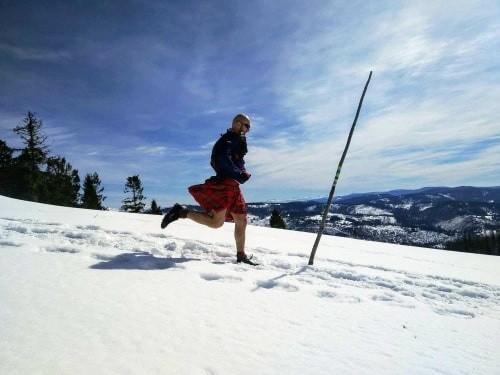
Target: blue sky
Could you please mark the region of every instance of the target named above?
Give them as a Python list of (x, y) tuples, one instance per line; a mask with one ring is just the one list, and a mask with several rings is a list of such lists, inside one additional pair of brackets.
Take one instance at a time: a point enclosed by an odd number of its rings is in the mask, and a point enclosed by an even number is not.
[(161, 206), (194, 202), (185, 189), (210, 177), (209, 157), (211, 146), (238, 112), (248, 113), (253, 120), (246, 163), (253, 177), (242, 187), (248, 201), (327, 196), (368, 74), (374, 72), (337, 189), (338, 194), (443, 185), (500, 186), (500, 1), (296, 1), (292, 0), (104, 1), (0, 1), (0, 137), (13, 148), (21, 145), (12, 128), (21, 123), (28, 110), (36, 112), (48, 137), (52, 155), (63, 155), (83, 175), (97, 171), (103, 183), (107, 206), (120, 207), (127, 176), (140, 175), (148, 205), (154, 197)]

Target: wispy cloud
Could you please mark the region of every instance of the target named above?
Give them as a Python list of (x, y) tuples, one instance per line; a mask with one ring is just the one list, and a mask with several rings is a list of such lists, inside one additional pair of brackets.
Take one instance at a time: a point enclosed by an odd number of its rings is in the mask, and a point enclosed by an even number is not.
[[(454, 10), (418, 3), (385, 10), (373, 17), (363, 18), (363, 24), (354, 24), (353, 38), (346, 38), (346, 29), (324, 26), (325, 32), (312, 35), (302, 32), (293, 35), (294, 48), (283, 48), (283, 59), (289, 63), (276, 76), (278, 82), (284, 84), (280, 96), (294, 122), (289, 134), (284, 134), (269, 147), (258, 148), (255, 165), (271, 184), (287, 183), (306, 188), (315, 184), (326, 186), (328, 171), (334, 172), (368, 70), (373, 69), (374, 74), (344, 173), (344, 183), (356, 190), (371, 190), (375, 187), (389, 187), (401, 181), (400, 185), (413, 186), (429, 179), (429, 173), (447, 183), (476, 184), (483, 175), (468, 168), (481, 160), (480, 172), (488, 171), (482, 180), (493, 182), (498, 165), (496, 150), (500, 131), (497, 126), (499, 118), (494, 101), (498, 94), (498, 64), (494, 59), (495, 52), (499, 47), (500, 34), (490, 9), (477, 9), (478, 3)], [(338, 31), (342, 36), (342, 46), (337, 50)]]
[[(247, 163), (253, 178), (245, 187), (249, 200), (326, 194), (331, 183), (369, 70), (374, 72), (340, 181), (339, 192), (421, 187), (425, 185), (492, 184), (499, 180), (499, 137), (497, 102), (500, 95), (500, 69), (497, 52), (500, 48), (500, 4), (489, 1), (430, 2), (426, 1), (393, 2), (331, 1), (307, 3), (296, 1), (211, 2), (203, 3), (189, 0), (185, 3), (154, 1), (144, 4), (108, 2), (90, 10), (74, 5), (57, 8), (67, 17), (52, 17), (49, 32), (43, 31), (47, 20), (32, 18), (33, 33), (10, 21), (9, 32), (0, 33), (0, 55), (9, 58), (0, 60), (0, 138), (5, 138), (4, 124), (27, 110), (35, 110), (45, 122), (54, 152), (62, 155), (83, 172), (98, 171), (112, 195), (119, 197), (126, 177), (138, 173), (159, 202), (188, 199), (185, 189), (190, 184), (200, 182), (212, 173), (208, 163), (212, 143), (230, 124), (231, 118), (239, 111), (251, 114), (253, 121)], [(88, 18), (75, 17), (82, 12), (90, 12)], [(19, 117), (8, 129), (21, 121)]]
[(167, 148), (163, 146), (154, 146), (148, 145), (146, 146), (140, 146), (135, 148), (134, 151), (139, 154), (144, 154), (149, 155), (160, 156), (164, 154), (167, 150)]
[(46, 49), (27, 47), (14, 45), (0, 42), (0, 52), (15, 58), (16, 59), (24, 60), (37, 61), (57, 62), (62, 60), (66, 60), (71, 58), (71, 54), (69, 51), (61, 50)]

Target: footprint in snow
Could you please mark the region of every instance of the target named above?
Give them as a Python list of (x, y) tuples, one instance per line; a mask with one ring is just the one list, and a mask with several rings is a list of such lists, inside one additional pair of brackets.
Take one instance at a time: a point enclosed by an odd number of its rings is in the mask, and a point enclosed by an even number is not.
[(0, 246), (11, 247), (18, 247), (22, 246), (21, 244), (10, 241), (0, 241)]
[(81, 226), (77, 226), (77, 229), (86, 230), (100, 230), (101, 228), (101, 227), (94, 225), (85, 225)]
[(226, 275), (226, 276), (214, 273), (203, 273), (199, 276), (203, 279), (207, 281), (219, 281), (235, 283), (237, 282), (241, 282), (243, 280), (239, 277), (231, 276)]
[(292, 284), (288, 283), (279, 282), (275, 280), (267, 280), (263, 281), (258, 281), (257, 284), (257, 288), (272, 289), (281, 289), (290, 292), (296, 292), (300, 289), (298, 287)]
[(75, 254), (81, 252), (78, 249), (69, 247), (45, 247), (47, 248), (42, 248), (43, 251), (51, 253), (62, 253)]
[(8, 231), (16, 232), (18, 233), (25, 234), (28, 232), (28, 228), (24, 227), (26, 226), (16, 225), (8, 225), (5, 229)]
[(324, 299), (334, 299), (338, 302), (343, 303), (349, 303), (351, 304), (358, 303), (362, 302), (361, 298), (353, 295), (344, 295), (331, 291), (325, 290), (321, 290), (317, 292), (317, 296)]
[(471, 311), (465, 310), (467, 309), (453, 308), (435, 308), (434, 311), (439, 314), (442, 315), (455, 315), (453, 316), (469, 319), (475, 318), (475, 314)]

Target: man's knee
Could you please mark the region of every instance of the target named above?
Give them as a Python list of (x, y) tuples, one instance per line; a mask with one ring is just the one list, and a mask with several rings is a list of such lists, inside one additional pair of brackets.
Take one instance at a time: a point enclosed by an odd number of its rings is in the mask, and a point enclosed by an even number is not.
[(220, 220), (214, 220), (212, 224), (212, 228), (217, 229), (223, 226), (223, 225), (225, 221), (224, 219)]
[(213, 213), (212, 218), (211, 227), (215, 229), (222, 227), (225, 221), (226, 214), (226, 210), (222, 210), (222, 211), (215, 213)]
[(232, 216), (234, 220), (236, 226), (243, 227), (245, 227), (247, 224), (247, 215), (245, 214), (237, 214), (231, 213)]

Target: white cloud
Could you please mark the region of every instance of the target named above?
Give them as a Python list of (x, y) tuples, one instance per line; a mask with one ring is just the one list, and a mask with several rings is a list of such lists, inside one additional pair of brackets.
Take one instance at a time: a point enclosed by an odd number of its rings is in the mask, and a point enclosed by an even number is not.
[[(354, 37), (347, 38), (348, 30), (335, 28), (335, 19), (331, 19), (331, 25), (312, 35), (299, 30), (281, 50), (283, 62), (275, 77), (282, 104), (294, 122), (289, 133), (281, 133), (278, 140), (261, 142), (248, 158), (254, 166), (258, 188), (293, 184), (294, 188), (312, 189), (316, 186), (327, 186), (333, 177), (369, 69), (374, 68), (374, 74), (341, 178), (343, 183), (358, 191), (400, 187), (419, 187), (427, 184), (491, 184), (498, 169), (499, 117), (496, 103), (500, 94), (497, 70), (490, 76), (494, 63), (487, 56), (493, 57), (499, 45), (500, 33), (490, 9), (477, 9), (477, 5), (459, 3), (458, 10), (426, 3), (411, 3), (400, 9), (389, 10), (371, 17), (360, 14), (364, 21), (359, 30), (353, 30)], [(485, 151), (470, 150), (484, 145)], [(475, 31), (472, 36), (464, 26)]]
[(56, 62), (62, 60), (66, 60), (72, 57), (70, 52), (65, 50), (55, 50), (39, 48), (34, 48), (22, 46), (15, 45), (6, 43), (0, 43), (0, 51), (21, 60), (41, 61)]
[[(500, 47), (500, 3), (487, 1), (423, 2), (285, 2), (260, 1), (234, 4), (221, 11), (215, 3), (190, 9), (173, 4), (153, 3), (154, 15), (140, 19), (141, 29), (128, 28), (139, 20), (127, 16), (127, 32), (114, 34), (89, 21), (96, 29), (91, 33), (80, 31), (70, 41), (70, 49), (47, 49), (44, 38), (29, 36), (40, 45), (39, 49), (22, 48), (9, 41), (0, 44), (0, 53), (23, 59), (22, 64), (6, 65), (2, 95), (12, 108), (35, 103), (45, 124), (55, 152), (62, 154), (82, 172), (97, 170), (104, 182), (121, 186), (127, 176), (139, 173), (152, 189), (168, 188), (164, 195), (173, 196), (179, 190), (185, 197), (185, 187), (211, 174), (208, 158), (217, 134), (224, 131), (236, 111), (248, 112), (253, 120), (247, 160), (252, 177), (251, 189), (282, 198), (287, 194), (313, 193), (330, 185), (370, 69), (374, 72), (338, 187), (350, 191), (419, 187), (426, 184), (488, 184), (498, 165), (499, 116), (497, 110), (500, 85), (498, 54)], [(37, 61), (53, 61), (75, 58), (52, 75), (45, 75)], [(0, 115), (1, 136), (22, 120), (22, 114), (12, 122), (12, 114)], [(124, 26), (118, 14), (112, 27)], [(140, 10), (145, 14), (153, 8), (143, 5)], [(64, 26), (72, 20), (61, 19)]]
[(168, 148), (163, 146), (162, 146), (143, 145), (145, 146), (139, 146), (134, 149), (137, 154), (143, 154), (158, 157), (162, 156), (167, 152)]

